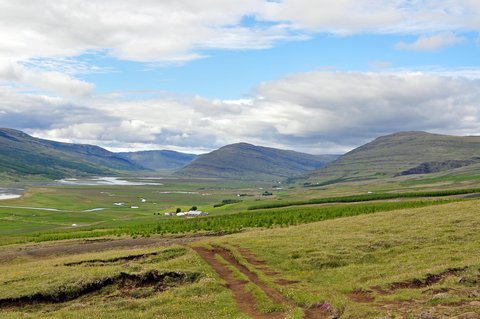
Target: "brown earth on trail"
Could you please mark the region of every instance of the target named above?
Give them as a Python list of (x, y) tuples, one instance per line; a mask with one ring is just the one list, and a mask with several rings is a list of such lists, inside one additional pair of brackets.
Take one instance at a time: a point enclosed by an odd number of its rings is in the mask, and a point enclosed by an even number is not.
[(95, 252), (100, 252), (110, 250), (126, 248), (142, 248), (174, 245), (190, 243), (213, 235), (209, 234), (204, 234), (195, 236), (163, 237), (133, 238), (122, 238), (118, 239), (110, 238), (91, 239), (69, 240), (53, 242), (47, 242), (36, 244), (16, 245), (9, 247), (0, 247), (0, 263), (8, 261), (18, 257), (23, 257), (39, 259), (54, 256), (68, 255)]
[(475, 304), (475, 301), (468, 301), (456, 303), (439, 304), (435, 305), (422, 303), (421, 301), (415, 300), (410, 300), (408, 301), (384, 301), (376, 303), (378, 307), (390, 315), (385, 318), (398, 318), (407, 319), (411, 318), (428, 319), (442, 319), (446, 318), (455, 319), (480, 319), (480, 310), (479, 306)]
[(362, 303), (370, 303), (374, 301), (374, 297), (372, 296), (371, 295), (372, 291), (358, 290), (356, 290), (346, 295), (350, 298), (349, 299), (355, 302)]
[(459, 274), (467, 269), (469, 267), (462, 267), (460, 268), (454, 268), (448, 269), (438, 274), (428, 274), (423, 278), (416, 278), (400, 282), (395, 282), (390, 284), (388, 288), (385, 289), (379, 286), (373, 286), (369, 288), (381, 295), (386, 295), (391, 294), (400, 289), (416, 289), (425, 288), (433, 285), (439, 282), (447, 277)]
[(115, 276), (98, 279), (96, 280), (68, 290), (64, 290), (60, 288), (56, 291), (45, 293), (40, 292), (35, 294), (11, 298), (0, 299), (0, 308), (21, 307), (28, 305), (43, 303), (60, 303), (70, 301), (98, 291), (108, 286), (117, 285), (119, 290), (123, 291), (146, 287), (152, 287), (155, 292), (164, 291), (170, 287), (184, 283), (190, 283), (196, 281), (200, 275), (196, 273), (184, 273), (170, 272), (160, 273), (156, 271), (152, 271), (142, 274), (135, 274), (121, 273)]
[[(193, 248), (220, 276), (227, 283), (227, 287), (232, 290), (239, 309), (243, 312), (255, 318), (284, 318), (284, 314), (276, 313), (265, 314), (258, 311), (255, 299), (252, 295), (246, 292), (245, 287), (248, 282), (242, 281), (235, 278), (232, 271), (225, 265), (215, 259), (215, 255), (221, 256), (230, 266), (235, 268), (248, 278), (249, 280), (262, 290), (273, 303), (281, 304), (289, 308), (293, 308), (297, 307), (294, 302), (288, 299), (275, 289), (269, 286), (258, 277), (257, 273), (253, 272), (246, 266), (240, 263), (228, 249), (219, 246), (215, 246), (211, 249), (199, 247)], [(326, 303), (318, 304), (304, 310), (304, 319), (324, 319), (331, 318), (334, 311), (332, 307)], [(257, 257), (247, 250), (243, 249), (238, 249), (242, 256), (247, 260), (249, 265), (258, 270), (267, 268), (265, 261), (260, 261)], [(284, 280), (283, 279), (282, 284), (292, 284), (297, 282)], [(258, 266), (254, 267), (252, 261)]]
[(64, 263), (63, 266), (75, 266), (80, 265), (97, 266), (114, 263), (121, 262), (136, 260), (146, 259), (150, 257), (157, 256), (161, 256), (165, 254), (170, 254), (163, 256), (164, 260), (172, 259), (184, 255), (187, 251), (184, 249), (178, 250), (172, 249), (168, 249), (163, 251), (139, 254), (130, 255), (105, 259), (97, 259), (83, 260), (81, 261)]
[(311, 306), (304, 311), (304, 319), (323, 319), (338, 318), (338, 316), (331, 316), (334, 311), (331, 305), (327, 303), (320, 303)]
[(275, 280), (275, 282), (276, 284), (284, 286), (285, 285), (290, 285), (295, 284), (300, 282), (301, 281), (293, 280), (282, 279), (279, 279)]
[(391, 284), (385, 290), (380, 287), (370, 287), (380, 295), (392, 295), (396, 290), (403, 289), (422, 289), (423, 298), (418, 298), (406, 301), (390, 301), (384, 300), (375, 302), (377, 307), (398, 318), (414, 318), (431, 319), (452, 318), (461, 319), (465, 318), (472, 319), (480, 319), (480, 300), (473, 300), (469, 298), (479, 298), (480, 294), (475, 294), (478, 284), (473, 277), (463, 277), (457, 282), (465, 285), (464, 289), (442, 287), (438, 288), (428, 288), (451, 276), (459, 276), (470, 267), (450, 268), (438, 274), (428, 274), (424, 277), (419, 279), (417, 278), (401, 282), (395, 282)]
[(233, 245), (241, 254), (248, 262), (248, 263), (252, 265), (257, 266), (257, 268), (268, 268), (265, 261), (261, 260), (254, 254), (247, 249), (241, 247), (237, 245)]
[(193, 247), (194, 250), (211, 266), (226, 283), (226, 287), (232, 291), (235, 300), (240, 311), (254, 318), (263, 319), (277, 318), (279, 319), (283, 317), (280, 313), (273, 313), (267, 314), (260, 312), (257, 308), (256, 302), (254, 297), (251, 293), (246, 291), (245, 287), (247, 282), (236, 278), (231, 270), (225, 265), (215, 258), (216, 252), (202, 247)]
[(455, 275), (467, 269), (467, 267), (460, 268), (456, 268), (448, 269), (442, 273), (436, 274), (427, 274), (424, 278), (420, 279), (414, 279), (406, 281), (400, 282), (391, 283), (390, 288), (392, 290), (405, 289), (409, 288), (411, 289), (424, 288), (435, 284), (439, 282), (443, 279), (449, 276)]
[(219, 255), (225, 260), (235, 267), (242, 273), (252, 282), (262, 289), (273, 302), (276, 303), (281, 304), (286, 302), (285, 297), (276, 290), (268, 286), (262, 281), (259, 278), (257, 274), (251, 271), (245, 266), (238, 262), (231, 253), (231, 252), (224, 248), (217, 246), (213, 247), (213, 251)]
[(107, 259), (98, 259), (84, 260), (76, 262), (70, 262), (62, 264), (65, 266), (73, 266), (87, 264), (92, 265), (96, 264), (113, 263), (120, 261), (128, 261), (137, 260), (150, 257), (152, 256), (156, 256), (160, 253), (158, 252), (154, 252), (150, 253), (142, 254), (123, 256), (125, 257), (119, 257)]

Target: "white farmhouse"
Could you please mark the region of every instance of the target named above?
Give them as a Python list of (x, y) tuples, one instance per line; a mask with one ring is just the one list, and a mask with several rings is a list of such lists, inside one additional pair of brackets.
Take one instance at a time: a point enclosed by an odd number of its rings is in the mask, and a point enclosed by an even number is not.
[(188, 217), (190, 217), (205, 216), (209, 214), (206, 212), (200, 211), (196, 210), (198, 211), (189, 211), (184, 214)]

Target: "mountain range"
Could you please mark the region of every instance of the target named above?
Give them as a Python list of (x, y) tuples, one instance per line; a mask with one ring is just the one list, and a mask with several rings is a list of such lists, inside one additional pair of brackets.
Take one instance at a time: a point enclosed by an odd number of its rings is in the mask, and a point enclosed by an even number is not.
[(177, 175), (187, 177), (231, 178), (236, 179), (255, 179), (260, 180), (283, 179), (295, 176), (320, 167), (337, 158), (337, 155), (314, 155), (287, 150), (283, 150), (244, 143), (237, 143), (222, 147), (219, 149), (206, 154), (201, 155), (176, 173)]
[(325, 167), (309, 172), (304, 176), (307, 180), (321, 182), (335, 182), (361, 180), (410, 175), (434, 173), (468, 167), (475, 167), (480, 161), (480, 136), (451, 136), (418, 131), (401, 132), (380, 137), (343, 155)]
[(464, 174), (475, 174), (480, 172), (480, 136), (450, 136), (417, 131), (395, 133), (380, 137), (341, 156), (335, 155), (314, 155), (242, 143), (231, 144), (200, 156), (166, 150), (114, 153), (97, 146), (91, 145), (64, 143), (36, 138), (17, 130), (0, 127), (0, 178), (6, 180), (33, 177), (54, 179), (92, 175), (106, 175), (129, 174), (135, 172), (169, 171), (180, 177), (197, 178), (219, 178), (261, 180), (279, 180), (295, 177), (296, 181), (313, 182), (320, 184), (331, 184), (340, 182), (400, 177), (415, 175), (422, 176), (434, 173)]
[(70, 176), (97, 175), (114, 174), (119, 171), (133, 171), (141, 169), (141, 167), (118, 155), (97, 146), (66, 143), (57, 142), (33, 137), (17, 130), (2, 128), (0, 131), (0, 174), (5, 177), (37, 176), (45, 178), (55, 179)]
[(121, 157), (126, 159), (139, 166), (156, 171), (167, 170), (174, 170), (179, 169), (183, 167), (194, 160), (198, 156), (194, 154), (183, 153), (169, 150), (150, 150), (148, 151), (128, 152), (116, 153)]

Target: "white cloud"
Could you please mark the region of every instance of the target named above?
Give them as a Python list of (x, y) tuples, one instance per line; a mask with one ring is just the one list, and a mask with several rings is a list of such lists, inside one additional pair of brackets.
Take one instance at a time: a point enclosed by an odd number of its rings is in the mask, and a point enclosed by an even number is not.
[[(82, 53), (100, 51), (120, 59), (148, 62), (181, 62), (203, 57), (203, 49), (258, 49), (270, 47), (279, 41), (304, 39), (312, 32), (326, 32), (335, 34), (374, 33), (385, 33), (416, 34), (437, 32), (450, 32), (480, 29), (480, 9), (477, 0), (408, 1), (404, 0), (389, 1), (381, 0), (358, 1), (354, 0), (339, 0), (333, 5), (328, 1), (308, 0), (286, 0), (282, 1), (248, 0), (243, 1), (229, 0), (163, 1), (143, 0), (139, 1), (119, 0), (114, 1), (60, 0), (24, 0), (18, 1), (0, 0), (0, 56), (20, 60), (36, 57), (72, 57)], [(249, 24), (241, 23), (245, 17), (251, 17), (254, 22)]]
[(410, 43), (402, 42), (397, 43), (395, 47), (397, 49), (403, 50), (424, 51), (434, 51), (444, 47), (452, 46), (456, 44), (464, 42), (465, 38), (456, 35), (452, 33), (443, 33), (430, 36), (421, 36), (415, 41)]
[(29, 69), (14, 61), (6, 59), (0, 59), (0, 80), (6, 81), (8, 83), (14, 83), (22, 85), (27, 85), (68, 96), (84, 96), (91, 92), (94, 86), (93, 84), (72, 78), (68, 75), (54, 71), (38, 71)]
[(284, 0), (268, 2), (262, 16), (263, 18), (274, 21), (282, 20), (292, 22), (298, 29), (304, 29), (314, 32), (327, 32), (342, 35), (361, 33), (365, 32), (381, 34), (391, 33), (408, 34), (416, 34), (426, 32), (432, 32), (462, 30), (478, 30), (479, 26), (480, 7), (477, 0), (454, 0), (418, 1), (397, 0), (393, 1), (379, 0), (360, 1), (356, 0), (337, 0), (334, 5), (330, 1), (307, 0)]
[(480, 77), (474, 77), (475, 72), (469, 73), (469, 78), (456, 74), (412, 72), (329, 72), (316, 71), (291, 75), (278, 80), (264, 83), (258, 87), (251, 98), (231, 101), (206, 99), (201, 97), (183, 98), (173, 96), (144, 100), (126, 100), (121, 97), (89, 98), (85, 106), (74, 105), (63, 99), (52, 100), (33, 96), (26, 98), (22, 95), (12, 96), (0, 92), (0, 98), (9, 108), (0, 108), (4, 113), (0, 115), (0, 126), (4, 126), (13, 119), (18, 127), (42, 137), (103, 145), (115, 149), (123, 149), (127, 146), (156, 149), (170, 148), (196, 151), (216, 148), (229, 143), (244, 141), (256, 144), (293, 149), (315, 153), (346, 151), (380, 135), (406, 130), (425, 130), (440, 133), (465, 135), (470, 134), (480, 134), (480, 95), (478, 91)]
[(171, 61), (175, 62), (199, 58), (198, 49), (215, 47), (228, 49), (263, 48), (271, 46), (275, 41), (287, 38), (290, 34), (278, 26), (243, 28), (240, 22), (244, 16), (254, 14), (263, 7), (263, 1), (259, 0), (236, 1), (232, 0), (164, 1), (156, 1), (144, 0), (135, 2), (126, 0), (111, 1), (63, 0), (58, 1), (38, 0), (25, 0), (18, 2), (0, 0), (0, 37), (2, 38), (0, 54), (23, 59), (33, 57), (74, 56), (89, 50), (105, 50), (108, 54), (120, 59), (149, 62), (162, 61)]

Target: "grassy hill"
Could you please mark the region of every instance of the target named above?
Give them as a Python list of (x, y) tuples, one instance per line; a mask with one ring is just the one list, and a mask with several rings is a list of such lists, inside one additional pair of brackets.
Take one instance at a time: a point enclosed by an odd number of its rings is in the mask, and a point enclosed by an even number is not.
[(225, 146), (210, 153), (202, 155), (176, 173), (181, 176), (226, 178), (267, 180), (288, 178), (322, 166), (336, 158), (336, 155), (313, 155), (291, 151), (257, 146), (245, 143), (238, 143)]
[(178, 169), (183, 167), (195, 159), (198, 155), (178, 152), (174, 151), (166, 150), (152, 150), (150, 151), (129, 152), (117, 153), (117, 154), (122, 157), (136, 164), (152, 170), (173, 170)]
[(336, 182), (398, 176), (402, 175), (425, 174), (450, 171), (456, 168), (459, 172), (466, 171), (468, 167), (478, 166), (478, 158), (480, 154), (480, 137), (474, 136), (461, 137), (427, 133), (428, 132), (401, 132), (390, 135), (380, 137), (347, 153), (325, 167), (310, 172), (305, 176), (310, 180), (324, 182)]
[[(3, 241), (0, 253), (0, 310), (3, 318), (203, 318), (284, 318), (288, 319), (319, 318), (478, 318), (480, 265), (478, 260), (480, 212), (478, 199), (416, 208), (389, 210), (349, 217), (337, 218), (290, 227), (278, 226), (267, 229), (251, 229), (225, 236), (154, 236), (142, 238), (110, 237), (98, 240), (75, 240), (5, 246)], [(188, 220), (194, 224), (201, 220)]]
[(94, 174), (111, 174), (115, 171), (121, 170), (126, 171), (139, 170), (139, 166), (121, 157), (98, 146), (63, 143), (36, 138), (17, 130), (2, 128), (0, 130), (0, 173), (3, 177), (10, 178), (15, 178), (29, 176), (34, 176), (42, 178), (61, 178), (69, 176), (74, 176)]

